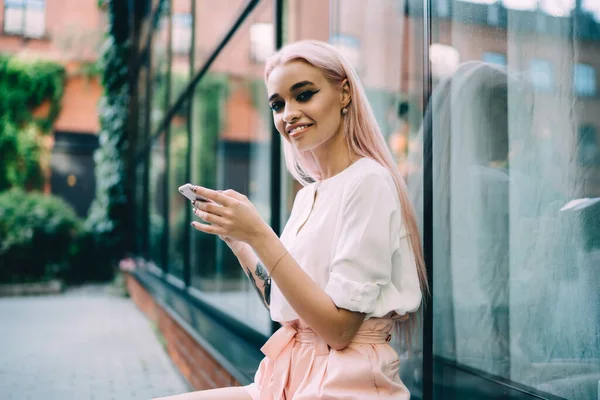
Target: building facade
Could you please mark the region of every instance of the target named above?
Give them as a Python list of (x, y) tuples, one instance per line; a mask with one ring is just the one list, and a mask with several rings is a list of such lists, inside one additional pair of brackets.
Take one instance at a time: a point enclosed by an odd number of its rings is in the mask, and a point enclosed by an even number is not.
[(28, 60), (47, 60), (61, 64), (65, 67), (67, 74), (60, 113), (51, 131), (52, 158), (51, 163), (51, 177), (46, 187), (47, 191), (60, 195), (73, 205), (79, 216), (84, 217), (93, 198), (95, 190), (94, 165), (92, 154), (98, 143), (96, 135), (100, 127), (96, 108), (102, 92), (99, 73), (91, 73), (98, 57), (106, 25), (106, 14), (97, 1), (61, 0), (0, 0), (0, 52)]
[(249, 383), (262, 357), (259, 348), (276, 328), (226, 244), (191, 229), (192, 209), (176, 189), (186, 181), (218, 189), (232, 188), (247, 195), (277, 232), (282, 230), (299, 184), (292, 181), (282, 160), (280, 138), (274, 133), (262, 76), (265, 59), (279, 44), (304, 39), (328, 40), (347, 56), (362, 80), (383, 133), (411, 190), (420, 219), (432, 289), (421, 332), (410, 351), (395, 342), (401, 361), (400, 374), (415, 398), (590, 399), (599, 397), (600, 365), (600, 148), (600, 101), (597, 78), (600, 65), (600, 9), (593, 0), (568, 2), (445, 0), (287, 0), (207, 2), (188, 0), (156, 1), (144, 24), (145, 57), (139, 80), (139, 128), (149, 152), (140, 147), (137, 219), (140, 267), (128, 277), (131, 295), (164, 334), (169, 353), (195, 389)]

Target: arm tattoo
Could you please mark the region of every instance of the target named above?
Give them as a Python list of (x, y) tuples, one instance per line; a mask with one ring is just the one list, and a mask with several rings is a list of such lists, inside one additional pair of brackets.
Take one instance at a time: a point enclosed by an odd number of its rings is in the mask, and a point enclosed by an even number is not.
[(271, 279), (267, 272), (266, 268), (262, 265), (263, 264), (259, 261), (256, 267), (256, 274), (258, 278), (264, 282), (263, 289), (264, 287), (264, 299), (267, 306), (270, 306), (270, 297)]
[(250, 270), (248, 268), (246, 269), (247, 275), (257, 292), (262, 299), (267, 309), (269, 309), (270, 303), (270, 297), (271, 279), (268, 275), (264, 266), (258, 261), (256, 268), (256, 276), (263, 282), (263, 289), (264, 293), (260, 290), (254, 277)]

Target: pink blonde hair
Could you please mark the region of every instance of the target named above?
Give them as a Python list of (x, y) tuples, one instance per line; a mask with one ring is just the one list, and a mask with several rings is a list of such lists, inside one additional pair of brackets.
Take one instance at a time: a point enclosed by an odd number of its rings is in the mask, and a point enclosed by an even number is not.
[[(410, 240), (416, 263), (418, 276), (424, 300), (429, 292), (420, 236), (415, 213), (409, 197), (408, 189), (398, 169), (382, 135), (373, 112), (357, 74), (347, 61), (336, 48), (324, 42), (309, 40), (288, 44), (268, 59), (265, 68), (265, 83), (275, 67), (294, 61), (302, 61), (320, 70), (329, 81), (341, 87), (343, 81), (347, 78), (350, 89), (351, 98), (344, 124), (344, 133), (349, 149), (355, 154), (372, 159), (389, 170), (393, 177), (398, 191), (404, 221)], [(304, 185), (321, 179), (320, 173), (310, 152), (299, 152), (284, 139), (284, 151), (287, 167), (294, 178)], [(412, 336), (419, 323), (419, 313), (410, 315), (406, 324), (396, 323), (398, 333), (402, 332), (406, 343), (410, 344)]]

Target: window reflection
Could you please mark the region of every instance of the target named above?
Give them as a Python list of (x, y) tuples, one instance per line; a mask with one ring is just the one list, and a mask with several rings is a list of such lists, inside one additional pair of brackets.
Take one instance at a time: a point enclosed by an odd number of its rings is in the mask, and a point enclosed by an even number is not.
[[(595, 72), (600, 62), (594, 55), (600, 51), (600, 36), (594, 33), (596, 21), (571, 12), (576, 2), (504, 1), (501, 6), (509, 9), (505, 23), (494, 24), (483, 14), (465, 14), (473, 7), (497, 7), (482, 1), (456, 1), (449, 18), (434, 18), (434, 41), (452, 46), (460, 53), (460, 65), (452, 75), (434, 81), (435, 89), (429, 105), (433, 126), (424, 128), (424, 134), (431, 134), (433, 139), (434, 349), (435, 359), (471, 368), (474, 373), (488, 373), (521, 384), (543, 396), (548, 393), (568, 399), (596, 398), (600, 377), (599, 314), (597, 296), (600, 289), (600, 206), (593, 199), (600, 197), (600, 170), (597, 166), (599, 111), (595, 95)], [(437, 379), (465, 391), (469, 384), (444, 371)], [(544, 14), (544, 26), (530, 10), (539, 6)], [(564, 28), (568, 22), (580, 24), (579, 34)]]

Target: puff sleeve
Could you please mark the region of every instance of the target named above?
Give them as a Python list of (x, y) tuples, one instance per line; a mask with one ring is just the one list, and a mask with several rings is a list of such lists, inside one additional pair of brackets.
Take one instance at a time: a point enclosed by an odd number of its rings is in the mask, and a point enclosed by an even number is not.
[(337, 225), (329, 278), (325, 290), (337, 307), (369, 314), (375, 309), (383, 287), (390, 283), (392, 274), (392, 258), (396, 247), (400, 217), (399, 201), (392, 178), (381, 174), (367, 174), (356, 180), (344, 197)]

